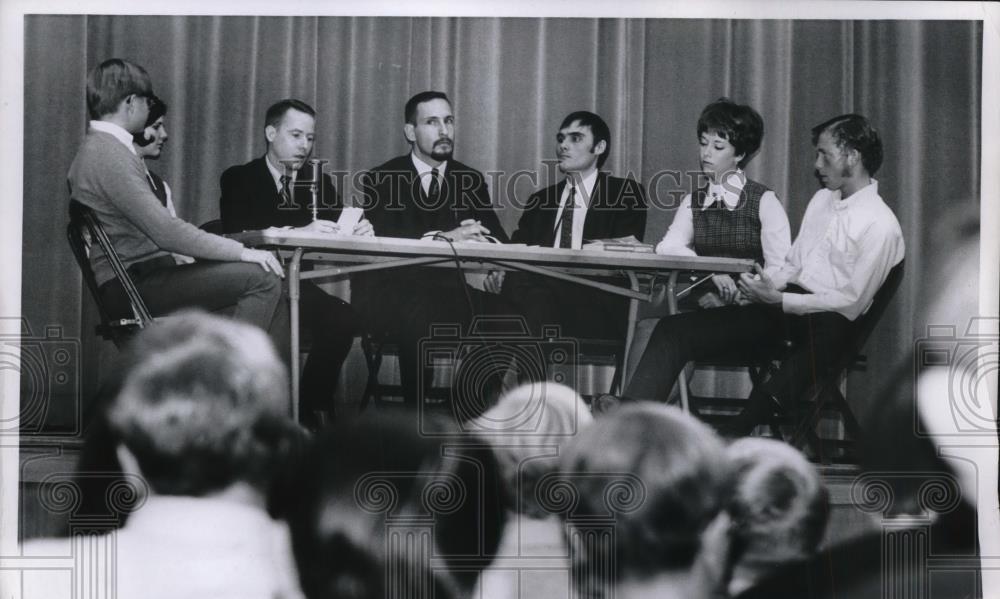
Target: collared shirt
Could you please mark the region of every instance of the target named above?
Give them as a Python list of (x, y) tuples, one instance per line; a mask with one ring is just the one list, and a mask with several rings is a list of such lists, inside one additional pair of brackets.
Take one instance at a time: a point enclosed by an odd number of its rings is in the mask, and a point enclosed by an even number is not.
[[(597, 169), (579, 181), (574, 194), (574, 209), (572, 213), (572, 249), (581, 249), (583, 242), (583, 233), (586, 215), (598, 175)], [(559, 249), (561, 240), (561, 219), (570, 191), (570, 180), (568, 177), (560, 199), (560, 204), (556, 216), (556, 226), (553, 247)]]
[[(424, 194), (428, 194), (432, 177), (431, 172), (435, 167), (438, 171), (439, 183), (439, 189), (441, 189), (442, 182), (447, 165), (447, 161), (443, 161), (439, 166), (433, 167), (417, 157), (415, 153), (411, 151), (410, 156), (413, 164), (418, 174)], [(439, 230), (434, 230), (423, 233), (422, 239), (431, 239), (435, 235), (442, 232)]]
[[(759, 208), (759, 217), (761, 225), (761, 245), (764, 257), (765, 273), (772, 277), (781, 269), (791, 245), (790, 225), (784, 209), (773, 191), (768, 190), (761, 197)], [(693, 249), (694, 231), (691, 207), (692, 197), (687, 193), (675, 214), (672, 222), (663, 238), (656, 246), (656, 253), (665, 255), (692, 256), (697, 255)], [(725, 184), (710, 183), (702, 211), (720, 201), (730, 210), (737, 208), (746, 179), (742, 171), (728, 175)]]
[(905, 247), (899, 223), (894, 214), (878, 194), (878, 182), (873, 178), (870, 184), (842, 200), (841, 191), (818, 190), (808, 205), (798, 236), (789, 253), (785, 264), (772, 281), (778, 289), (784, 289), (787, 284), (794, 283), (811, 292), (806, 294), (782, 293), (782, 307), (786, 313), (799, 314), (827, 311), (839, 313), (853, 321), (868, 309), (877, 291), (887, 277), (890, 270), (904, 258)]
[[(282, 164), (280, 168), (272, 164), (269, 156), (265, 156), (265, 162), (270, 173), (275, 182), (276, 190), (280, 193), (282, 189), (281, 179), (284, 174)], [(297, 175), (298, 170), (292, 169), (291, 170), (289, 185), (289, 190), (294, 189), (294, 185)]]
[(428, 194), (432, 177), (431, 172), (435, 167), (438, 171), (439, 185), (439, 190), (447, 167), (447, 161), (443, 161), (440, 165), (433, 167), (420, 159), (415, 153), (411, 151), (411, 160), (418, 174), (424, 194)]
[(88, 123), (91, 129), (107, 133), (113, 136), (127, 147), (134, 155), (138, 155), (134, 145), (133, 147), (134, 136), (126, 130), (118, 125), (107, 121), (96, 120), (92, 120)]

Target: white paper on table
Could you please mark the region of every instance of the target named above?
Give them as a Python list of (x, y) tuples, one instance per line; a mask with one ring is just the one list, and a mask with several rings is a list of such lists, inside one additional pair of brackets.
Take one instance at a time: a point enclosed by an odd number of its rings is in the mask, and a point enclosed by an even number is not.
[(355, 227), (363, 216), (364, 212), (362, 208), (358, 207), (344, 207), (337, 222), (338, 227), (342, 234), (351, 235), (353, 232)]

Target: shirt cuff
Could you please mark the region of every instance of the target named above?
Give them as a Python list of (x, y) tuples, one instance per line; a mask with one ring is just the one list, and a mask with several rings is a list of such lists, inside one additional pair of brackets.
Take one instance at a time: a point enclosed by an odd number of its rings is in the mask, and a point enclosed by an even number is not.
[(789, 314), (802, 315), (809, 313), (807, 302), (803, 300), (808, 296), (806, 294), (782, 293), (782, 311)]

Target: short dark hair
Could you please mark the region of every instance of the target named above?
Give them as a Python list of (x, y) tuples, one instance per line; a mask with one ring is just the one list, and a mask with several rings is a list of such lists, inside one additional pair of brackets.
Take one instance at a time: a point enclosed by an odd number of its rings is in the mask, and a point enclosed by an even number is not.
[[(145, 124), (144, 129), (150, 127), (160, 118), (164, 116), (167, 112), (168, 107), (162, 99), (155, 95), (149, 96), (149, 115)], [(144, 130), (134, 134), (132, 142), (141, 147), (149, 145), (153, 141), (145, 137)]]
[(439, 99), (446, 101), (450, 106), (451, 102), (447, 95), (443, 92), (431, 90), (418, 93), (411, 97), (406, 103), (404, 109), (404, 123), (416, 124), (415, 120), (418, 106), (423, 103), (428, 102), (432, 100)]
[(697, 134), (699, 138), (706, 132), (712, 132), (725, 139), (732, 145), (738, 155), (742, 154), (743, 158), (737, 163), (740, 168), (744, 168), (760, 148), (764, 132), (764, 124), (761, 115), (749, 105), (740, 105), (728, 98), (722, 97), (707, 105), (703, 110), (698, 120), (697, 127)]
[(594, 145), (603, 140), (606, 144), (605, 152), (598, 156), (597, 163), (598, 168), (602, 168), (610, 153), (611, 149), (610, 130), (606, 122), (597, 114), (587, 111), (577, 111), (571, 113), (564, 118), (559, 128), (560, 130), (569, 126), (576, 122), (582, 127), (586, 126), (591, 129), (594, 139)]
[[(467, 566), (470, 555), (490, 559), (495, 556), (505, 524), (501, 479), (493, 451), (474, 438), (464, 443), (454, 425), (431, 416), (419, 424), (405, 414), (380, 414), (337, 423), (319, 436), (296, 467), (288, 519), (302, 589), (307, 597), (386, 597), (386, 563), (404, 572), (400, 585), (420, 583), (426, 573), (416, 558), (443, 557), (443, 567), (434, 567), (435, 596), (451, 587), (457, 596), (469, 596), (480, 574)], [(403, 545), (392, 542), (392, 519), (403, 521), (416, 515), (430, 527), (428, 554), (412, 553)], [(421, 427), (433, 428), (433, 434), (423, 434)], [(408, 597), (420, 589), (405, 589)], [(339, 459), (352, 454), (356, 459)]]
[(863, 166), (869, 175), (874, 175), (880, 167), (883, 161), (883, 147), (879, 134), (870, 124), (867, 118), (858, 114), (845, 114), (830, 119), (812, 128), (812, 142), (815, 147), (819, 138), (824, 132), (829, 132), (840, 149), (857, 150), (861, 156)]
[(88, 111), (91, 119), (97, 119), (115, 112), (123, 99), (133, 94), (146, 97), (151, 96), (153, 91), (150, 77), (143, 67), (124, 59), (113, 58), (104, 61), (89, 72), (86, 86)]
[(316, 113), (314, 109), (308, 104), (298, 99), (287, 98), (279, 101), (271, 105), (267, 110), (265, 116), (265, 127), (270, 126), (277, 127), (286, 113), (293, 109), (315, 117)]

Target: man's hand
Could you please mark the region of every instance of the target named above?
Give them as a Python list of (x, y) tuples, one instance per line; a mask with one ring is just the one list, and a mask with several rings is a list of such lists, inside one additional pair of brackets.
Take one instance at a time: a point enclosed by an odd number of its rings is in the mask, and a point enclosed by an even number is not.
[(271, 253), (267, 251), (250, 248), (244, 248), (240, 257), (240, 262), (256, 263), (265, 271), (274, 273), (283, 278), (285, 275), (283, 268), (275, 256)]
[(484, 236), (490, 233), (489, 229), (483, 227), (479, 221), (471, 219), (461, 221), (460, 226), (450, 231), (440, 233), (440, 235), (445, 237), (453, 241), (467, 241), (471, 240), (478, 241), (487, 241)]
[(318, 219), (306, 225), (298, 228), (298, 230), (312, 232), (328, 234), (335, 234), (339, 232), (339, 225), (333, 221)]
[(352, 234), (355, 236), (366, 236), (370, 237), (374, 236), (374, 229), (370, 222), (366, 219), (362, 218), (354, 227)]
[(738, 288), (750, 303), (775, 304), (781, 304), (782, 300), (782, 293), (776, 289), (771, 280), (764, 272), (759, 265), (755, 264), (754, 269), (757, 275), (752, 275), (748, 273), (741, 273)]
[(698, 303), (701, 308), (706, 309), (721, 307), (726, 305), (720, 297), (715, 292), (709, 292), (699, 296)]
[(712, 280), (718, 291), (718, 298), (722, 303), (727, 305), (734, 303), (735, 299), (738, 294), (737, 284), (729, 274), (717, 274), (712, 276)]
[(487, 292), (497, 294), (501, 292), (506, 271), (490, 271), (484, 281), (484, 287)]

